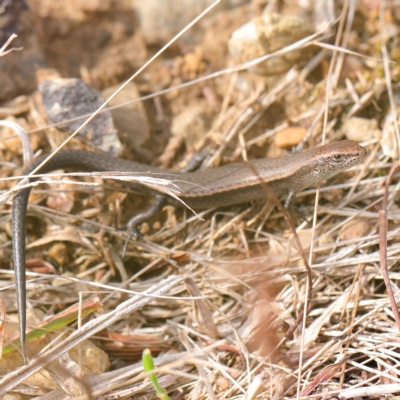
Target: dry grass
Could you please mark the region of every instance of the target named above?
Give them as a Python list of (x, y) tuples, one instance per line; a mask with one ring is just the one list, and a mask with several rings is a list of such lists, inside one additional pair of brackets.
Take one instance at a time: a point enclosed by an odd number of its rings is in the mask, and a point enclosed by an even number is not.
[[(29, 272), (28, 297), (35, 308), (52, 311), (51, 304), (79, 302), (78, 293), (86, 298), (101, 293), (104, 310), (82, 324), (48, 336), (48, 345), (31, 363), (8, 374), (1, 382), (0, 391), (19, 390), (36, 396), (38, 392), (20, 383), (46, 364), (63, 383), (70, 378), (70, 370), (65, 366), (59, 371), (51, 362), (61, 362), (63, 353), (89, 338), (95, 339), (113, 360), (137, 361), (145, 347), (153, 350), (161, 385), (178, 398), (249, 399), (336, 396), (345, 398), (400, 393), (399, 349), (398, 330), (383, 279), (379, 242), (385, 237), (379, 229), (379, 212), (382, 207), (386, 178), (394, 158), (400, 158), (395, 143), (390, 153), (384, 144), (399, 142), (394, 93), (398, 86), (398, 67), (390, 59), (393, 42), (380, 41), (379, 19), (375, 20), (377, 32), (366, 32), (364, 49), (362, 69), (342, 80), (344, 57), (352, 30), (352, 7), (341, 16), (335, 45), (321, 51), (302, 69), (292, 69), (267, 90), (255, 84), (250, 97), (235, 93), (235, 83), (248, 64), (215, 73), (151, 95), (156, 96), (213, 79), (229, 76), (225, 98), (209, 132), (196, 148), (212, 147), (213, 152), (206, 162), (207, 166), (215, 165), (222, 157), (246, 159), (271, 141), (275, 134), (294, 123), (309, 127), (303, 144), (314, 144), (343, 138), (341, 127), (353, 115), (377, 119), (390, 140), (372, 137), (361, 144), (368, 148), (369, 156), (364, 164), (332, 180), (318, 190), (310, 189), (297, 196), (302, 215), (296, 227), (303, 249), (298, 248), (281, 212), (270, 203), (258, 203), (221, 210), (206, 210), (194, 215), (188, 210), (178, 211), (166, 206), (159, 227), (150, 226), (144, 243), (129, 242), (125, 259), (120, 256), (126, 234), (117, 228), (127, 203), (124, 194), (113, 195), (87, 183), (78, 190), (87, 199), (77, 216), (33, 205), (30, 212), (48, 223), (46, 237), (30, 240), (29, 250), (41, 254), (61, 238), (72, 245), (74, 256), (69, 264), (77, 274), (58, 277), (40, 272)], [(83, 379), (75, 378), (68, 391), (95, 398), (155, 398), (155, 394), (139, 363), (123, 366), (114, 363), (113, 371)], [(396, 200), (398, 176), (396, 172), (388, 191), (387, 258), (394, 297), (398, 302), (400, 272), (397, 239), (400, 233)], [(293, 120), (273, 120), (274, 126), (265, 131), (259, 124), (276, 104), (287, 104), (297, 96), (299, 111)], [(310, 260), (313, 284), (311, 310), (285, 344), (279, 345), (304, 308), (307, 292), (307, 277), (300, 251)], [(15, 299), (12, 272), (4, 268), (1, 272), (2, 296), (11, 309)], [(3, 235), (8, 234), (9, 208), (2, 207)], [(69, 398), (60, 391), (51, 391), (38, 399)], [(313, 44), (320, 34), (292, 46), (297, 47)], [(383, 1), (380, 12), (381, 24), (388, 19)], [(4, 255), (9, 256), (10, 242), (4, 241)], [(52, 185), (45, 193), (37, 191), (37, 196), (55, 192)], [(326, 74), (314, 73), (328, 67)], [(382, 110), (388, 110), (385, 123)]]

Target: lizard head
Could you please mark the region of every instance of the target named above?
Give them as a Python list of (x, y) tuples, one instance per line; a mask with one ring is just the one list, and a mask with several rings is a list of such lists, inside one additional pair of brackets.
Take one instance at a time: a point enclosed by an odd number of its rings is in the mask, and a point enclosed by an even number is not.
[(366, 149), (353, 141), (347, 140), (333, 142), (326, 145), (320, 146), (313, 149), (312, 163), (313, 173), (317, 179), (318, 182), (326, 179), (352, 167), (362, 162), (368, 154)]

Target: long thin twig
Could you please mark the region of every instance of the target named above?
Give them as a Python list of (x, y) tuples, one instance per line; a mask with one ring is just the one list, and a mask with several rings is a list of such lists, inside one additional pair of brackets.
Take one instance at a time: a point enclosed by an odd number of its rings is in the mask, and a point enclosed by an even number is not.
[(392, 167), (390, 171), (386, 180), (384, 196), (382, 202), (382, 208), (379, 212), (379, 234), (380, 256), (381, 271), (385, 284), (388, 294), (389, 301), (390, 301), (393, 313), (399, 332), (400, 332), (400, 317), (393, 291), (388, 273), (387, 262), (387, 214), (388, 210), (387, 209), (389, 186), (393, 175), (399, 167), (399, 162), (396, 162)]

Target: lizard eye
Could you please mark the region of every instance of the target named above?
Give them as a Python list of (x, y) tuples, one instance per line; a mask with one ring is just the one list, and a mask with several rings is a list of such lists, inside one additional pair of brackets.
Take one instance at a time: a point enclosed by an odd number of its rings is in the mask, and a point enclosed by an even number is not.
[(337, 163), (339, 163), (343, 161), (344, 159), (344, 157), (343, 156), (339, 154), (335, 154), (333, 157), (333, 161)]

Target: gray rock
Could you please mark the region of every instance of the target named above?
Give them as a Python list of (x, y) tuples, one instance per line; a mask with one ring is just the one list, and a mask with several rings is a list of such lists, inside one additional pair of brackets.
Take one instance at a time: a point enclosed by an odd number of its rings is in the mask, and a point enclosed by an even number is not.
[[(46, 80), (42, 81), (39, 86), (43, 101), (43, 105), (50, 122), (53, 123), (58, 123), (92, 113), (98, 109), (104, 102), (101, 93), (88, 87), (84, 82), (76, 78), (68, 78), (70, 79), (58, 78), (60, 79)], [(119, 155), (122, 147), (110, 112), (106, 111), (97, 116), (86, 126), (80, 131), (79, 136), (87, 141), (92, 143), (99, 149)], [(72, 133), (81, 126), (85, 119), (79, 119), (79, 120), (60, 125), (59, 129), (68, 133)]]

